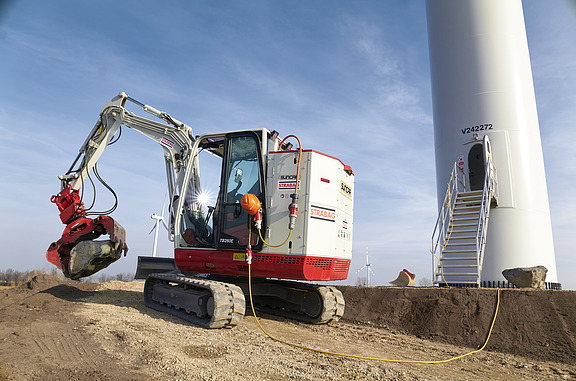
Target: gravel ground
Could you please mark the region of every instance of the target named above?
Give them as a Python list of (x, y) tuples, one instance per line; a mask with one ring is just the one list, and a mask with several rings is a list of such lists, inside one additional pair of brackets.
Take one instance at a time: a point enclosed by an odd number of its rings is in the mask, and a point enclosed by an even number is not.
[[(369, 379), (402, 380), (473, 380), (478, 379), (511, 380), (576, 379), (576, 367), (573, 363), (546, 361), (504, 353), (485, 351), (451, 362), (440, 364), (418, 364), (345, 358), (292, 347), (272, 340), (262, 332), (253, 316), (247, 315), (240, 325), (232, 329), (207, 330), (199, 328), (181, 320), (145, 307), (142, 300), (143, 281), (124, 282), (114, 281), (98, 284), (64, 283), (48, 277), (16, 289), (0, 291), (0, 315), (0, 380), (240, 380), (360, 380)], [(313, 326), (264, 315), (260, 319), (262, 326), (272, 335), (290, 342), (323, 350), (379, 358), (405, 360), (442, 360), (471, 351), (475, 348), (427, 340), (400, 333), (396, 330), (346, 320), (328, 325)]]

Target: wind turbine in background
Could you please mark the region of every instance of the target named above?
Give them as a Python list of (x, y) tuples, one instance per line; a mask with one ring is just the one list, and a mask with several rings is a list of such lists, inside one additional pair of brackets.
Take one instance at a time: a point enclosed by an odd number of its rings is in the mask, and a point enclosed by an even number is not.
[(366, 269), (367, 277), (367, 282), (366, 286), (369, 287), (370, 285), (370, 274), (371, 272), (374, 276), (375, 275), (371, 268), (370, 269), (371, 264), (369, 263), (368, 252), (368, 248), (366, 248), (366, 265), (365, 265), (356, 272), (355, 274), (357, 274), (364, 269)]
[(164, 219), (164, 210), (165, 208), (166, 194), (164, 200), (161, 215), (159, 216), (155, 213), (152, 214), (151, 218), (155, 220), (155, 225), (152, 229), (149, 234), (151, 234), (153, 230), (155, 232), (154, 239), (152, 257), (156, 257), (157, 247), (158, 233), (159, 229), (160, 221), (169, 233), (169, 229)]

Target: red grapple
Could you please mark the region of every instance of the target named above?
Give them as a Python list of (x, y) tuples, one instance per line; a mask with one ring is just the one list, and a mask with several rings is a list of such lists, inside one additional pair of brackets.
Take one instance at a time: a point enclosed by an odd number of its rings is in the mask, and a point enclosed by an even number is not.
[(83, 271), (70, 273), (70, 260), (71, 250), (80, 242), (89, 240), (93, 240), (103, 235), (108, 234), (112, 243), (119, 244), (125, 256), (128, 248), (125, 242), (125, 231), (123, 227), (112, 218), (108, 216), (99, 216), (94, 219), (84, 217), (80, 217), (67, 225), (61, 238), (57, 241), (52, 243), (47, 252), (47, 260), (61, 269), (66, 277), (73, 279), (77, 279), (88, 276), (106, 267), (118, 258), (109, 258), (102, 260), (97, 260), (98, 264), (90, 263), (90, 269)]

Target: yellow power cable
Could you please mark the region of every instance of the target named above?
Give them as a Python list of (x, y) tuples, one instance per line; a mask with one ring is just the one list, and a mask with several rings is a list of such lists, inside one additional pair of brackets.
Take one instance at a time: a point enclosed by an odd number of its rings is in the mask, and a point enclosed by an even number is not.
[(262, 240), (263, 243), (270, 247), (280, 247), (284, 245), (290, 238), (292, 233), (292, 229), (289, 230), (289, 234), (285, 241), (282, 243), (278, 245), (274, 245), (267, 243), (264, 239), (261, 234), (261, 229), (257, 229), (261, 240)]
[(483, 345), (479, 349), (457, 356), (443, 360), (404, 360), (386, 359), (339, 353), (312, 348), (282, 340), (272, 336), (263, 328), (256, 314), (253, 302), (252, 292), (251, 271), (251, 263), (248, 263), (248, 270), (249, 292), (251, 308), (257, 323), (262, 332), (271, 339), (286, 345), (319, 353), (343, 357), (369, 360), (385, 362), (404, 363), (431, 364), (436, 364), (445, 363), (460, 359), (482, 351), (488, 343), (495, 323), (499, 308), (500, 302), (500, 289), (497, 290), (497, 300), (494, 314), (488, 333), (487, 337)]

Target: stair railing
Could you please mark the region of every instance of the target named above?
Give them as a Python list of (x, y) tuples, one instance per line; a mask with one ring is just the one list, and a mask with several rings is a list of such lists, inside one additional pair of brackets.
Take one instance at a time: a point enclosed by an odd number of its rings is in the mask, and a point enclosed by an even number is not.
[[(482, 269), (484, 251), (486, 242), (489, 217), (489, 212), (492, 200), (497, 203), (498, 197), (498, 192), (496, 170), (493, 164), (491, 155), (489, 153), (486, 158), (485, 167), (485, 179), (479, 216), (477, 224), (476, 240), (477, 262), (478, 275), (480, 275)], [(478, 276), (478, 286), (480, 283), (480, 276)]]
[(463, 192), (469, 190), (469, 186), (466, 175), (461, 167), (455, 162), (447, 185), (447, 189), (443, 203), (437, 219), (435, 227), (431, 238), (432, 242), (430, 250), (432, 254), (433, 283), (436, 283), (436, 271), (440, 263), (440, 257), (437, 253), (440, 246), (440, 252), (446, 245), (450, 237), (451, 232), (450, 227), (454, 205), (458, 192)]

